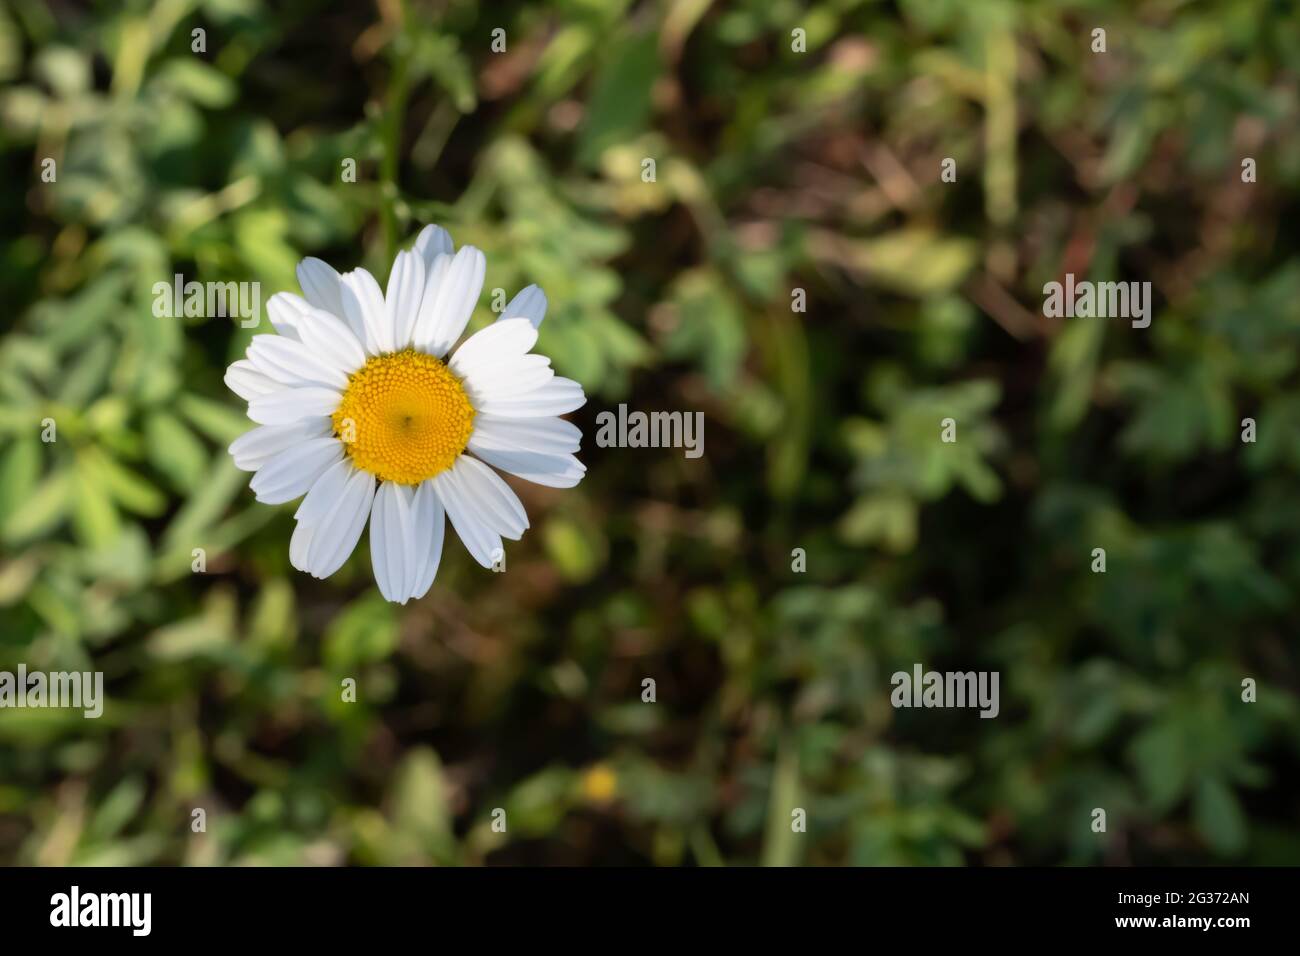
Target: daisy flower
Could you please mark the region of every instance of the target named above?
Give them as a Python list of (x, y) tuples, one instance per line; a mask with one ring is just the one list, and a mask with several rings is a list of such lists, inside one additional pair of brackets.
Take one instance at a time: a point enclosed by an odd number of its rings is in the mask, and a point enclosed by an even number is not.
[(258, 426), (234, 441), (229, 449), (237, 467), (254, 473), (250, 485), (259, 502), (275, 505), (303, 497), (288, 550), (293, 567), (322, 579), (334, 574), (353, 552), (369, 520), (371, 559), (378, 588), (387, 600), (403, 604), (428, 592), (439, 566), (447, 518), (475, 561), (489, 568), (502, 557), (502, 539), (518, 540), (530, 525), (521, 500), (493, 468), (549, 487), (573, 487), (586, 471), (576, 457), (582, 432), (558, 416), (583, 406), (586, 397), (578, 382), (556, 376), (547, 357), (531, 354), (548, 302), (535, 284), (518, 293), (494, 323), (467, 338), (453, 353), (479, 298), (485, 273), (484, 253), (469, 245), (455, 252), (449, 232), (430, 225), (420, 233), (413, 248), (396, 256), (385, 292), (366, 269), (340, 274), (318, 258), (305, 258), (296, 269), (304, 296), (278, 292), (266, 304), (276, 334), (254, 335), (245, 357), (230, 365), (224, 382), (248, 404), (248, 417)]

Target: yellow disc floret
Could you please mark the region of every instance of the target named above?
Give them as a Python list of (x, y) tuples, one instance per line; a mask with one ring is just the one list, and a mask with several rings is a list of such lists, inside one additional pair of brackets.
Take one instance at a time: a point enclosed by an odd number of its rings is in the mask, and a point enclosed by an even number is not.
[(341, 402), (333, 417), (334, 434), (340, 438), (354, 465), (386, 481), (414, 485), (447, 469), (464, 450), (473, 430), (474, 410), (459, 379), (438, 358), (409, 348), (400, 352), (372, 357), (350, 377)]

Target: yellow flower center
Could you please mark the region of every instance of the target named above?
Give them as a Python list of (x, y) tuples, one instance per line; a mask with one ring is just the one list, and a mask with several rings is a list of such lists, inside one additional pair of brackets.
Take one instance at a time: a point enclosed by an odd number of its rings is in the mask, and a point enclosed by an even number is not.
[(354, 465), (386, 481), (414, 485), (447, 469), (464, 450), (471, 435), (475, 412), (459, 379), (438, 358), (408, 348), (400, 352), (372, 357), (350, 377), (341, 402), (333, 417), (334, 432), (343, 443)]

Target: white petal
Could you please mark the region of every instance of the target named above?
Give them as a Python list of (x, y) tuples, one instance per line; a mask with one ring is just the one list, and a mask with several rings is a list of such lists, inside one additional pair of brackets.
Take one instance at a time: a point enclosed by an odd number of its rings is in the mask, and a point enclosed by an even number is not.
[(410, 598), (418, 567), (412, 503), (415, 489), (385, 480), (375, 494), (371, 510), (370, 533), (370, 549), (376, 582), (382, 595), (390, 602), (405, 604)]
[(438, 293), (452, 264), (454, 257), (448, 254), (441, 254), (434, 257), (433, 262), (426, 266), (425, 286), (421, 296), (421, 305), (412, 329), (412, 344), (418, 348), (422, 333), (431, 327), (433, 312)]
[(430, 479), (454, 528), (472, 557), (483, 567), (492, 568), (493, 560), (502, 554), (501, 536), (480, 517), (478, 508), (462, 491), (450, 468)]
[(534, 284), (528, 286), (519, 292), (507, 305), (498, 321), (510, 318), (526, 318), (535, 328), (539, 327), (545, 316), (547, 305), (547, 299), (540, 287)]
[(302, 441), (270, 457), (253, 477), (250, 486), (259, 501), (266, 504), (281, 504), (306, 494), (321, 475), (343, 456), (343, 445), (331, 436)]
[(343, 313), (339, 274), (330, 266), (318, 258), (308, 257), (301, 261), (297, 267), (297, 276), (307, 302), (314, 306), (341, 317)]
[(451, 256), (454, 251), (454, 245), (450, 233), (444, 228), (434, 225), (428, 225), (419, 233), (414, 246), (414, 251), (421, 256), (427, 268), (431, 268), (436, 258), (441, 255)]
[(507, 400), (538, 389), (553, 379), (555, 374), (550, 365), (550, 359), (541, 355), (529, 354), (521, 356), (509, 356), (499, 363), (491, 364), (477, 364), (463, 376), (463, 382), (475, 407), (479, 407), (493, 400)]
[(305, 524), (319, 524), (325, 520), (338, 498), (343, 492), (343, 487), (356, 469), (349, 458), (345, 457), (327, 468), (298, 505), (298, 510), (294, 511), (294, 519)]
[(302, 340), (298, 330), (308, 309), (313, 308), (302, 297), (286, 292), (281, 292), (271, 296), (266, 305), (267, 313), (275, 330), (279, 335), (296, 340)]
[(474, 505), (481, 520), (502, 536), (517, 541), (529, 526), (527, 515), (524, 506), (512, 489), (490, 467), (471, 457), (461, 455), (450, 470), (462, 493), (463, 499)]
[(272, 456), (304, 440), (328, 436), (332, 429), (331, 419), (324, 417), (304, 419), (289, 425), (265, 425), (254, 428), (233, 441), (228, 449), (237, 468), (248, 471), (256, 471)]
[(228, 368), (224, 378), (225, 385), (247, 402), (259, 396), (273, 393), (284, 388), (282, 384), (275, 381), (259, 370), (248, 359), (239, 359)]
[(387, 320), (382, 290), (372, 275), (366, 269), (357, 269), (342, 275), (341, 280), (341, 291), (345, 316), (350, 326), (362, 341), (368, 354), (375, 355), (396, 350), (392, 347), (392, 332)]
[(529, 391), (498, 398), (489, 395), (476, 406), (477, 411), (500, 417), (521, 418), (549, 417), (573, 411), (585, 404), (586, 399), (580, 384), (572, 380), (557, 376), (539, 388)]
[(349, 459), (345, 457), (331, 466), (321, 475), (300, 504), (294, 516), (298, 523), (316, 527), (326, 519), (341, 497), (349, 479), (356, 470)]
[(341, 370), (347, 375), (363, 366), (367, 358), (363, 347), (350, 328), (343, 320), (324, 310), (307, 305), (308, 311), (298, 329), (303, 343), (307, 349), (332, 367)]
[(346, 369), (332, 363), (329, 358), (314, 351), (302, 342), (281, 336), (264, 334), (252, 337), (248, 350), (249, 359), (257, 369), (276, 381), (292, 386), (324, 385), (340, 388), (346, 387), (348, 379)]
[(528, 451), (506, 451), (497, 449), (475, 448), (474, 454), (492, 466), (531, 482), (548, 487), (565, 488), (576, 486), (585, 474), (587, 468), (571, 454), (554, 455)]
[(524, 318), (499, 320), (469, 337), (457, 350), (448, 363), (449, 367), (461, 377), (465, 377), (478, 367), (501, 363), (509, 359), (521, 357), (531, 349), (537, 340), (537, 330)]
[(437, 284), (431, 300), (427, 287), (415, 328), (414, 343), (416, 347), (437, 357), (442, 357), (461, 336), (480, 295), (485, 271), (485, 258), (482, 252), (473, 246), (465, 246), (454, 256), (446, 273)]
[(411, 342), (423, 295), (425, 283), (425, 262), (418, 251), (398, 252), (391, 272), (385, 297), (385, 305), (388, 323), (393, 335), (393, 346), (389, 351), (395, 351), (407, 347)]
[(437, 572), (443, 547), (446, 521), (444, 508), (431, 481), (424, 481), (416, 490), (413, 505), (414, 522), (416, 529), (415, 539), (419, 561), (412, 587), (412, 598), (422, 598), (429, 590)]
[(291, 537), (289, 552), (291, 565), (296, 569), (305, 573), (310, 573), (307, 559), (316, 526), (299, 522), (296, 527)]
[(248, 417), (258, 424), (272, 425), (289, 424), (309, 417), (331, 415), (337, 408), (341, 399), (340, 393), (332, 389), (321, 387), (304, 387), (300, 388), (286, 388), (274, 393), (256, 397), (249, 402)]
[(480, 413), (475, 418), (468, 447), (472, 450), (530, 451), (553, 455), (569, 454), (580, 450), (582, 431), (572, 423), (556, 417), (517, 419), (503, 418)]
[(326, 518), (314, 528), (307, 556), (308, 572), (319, 578), (326, 578), (336, 572), (354, 550), (366, 523), (375, 491), (375, 477), (367, 472), (354, 469), (335, 505)]

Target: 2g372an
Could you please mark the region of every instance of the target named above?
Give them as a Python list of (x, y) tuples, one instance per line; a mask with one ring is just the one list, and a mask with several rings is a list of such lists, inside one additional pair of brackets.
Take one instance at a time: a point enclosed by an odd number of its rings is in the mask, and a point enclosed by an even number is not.
[(1164, 903), (1212, 904), (1228, 904), (1249, 903), (1249, 894), (1245, 892), (1213, 891), (1192, 891), (1182, 892), (1170, 891), (1165, 894)]

